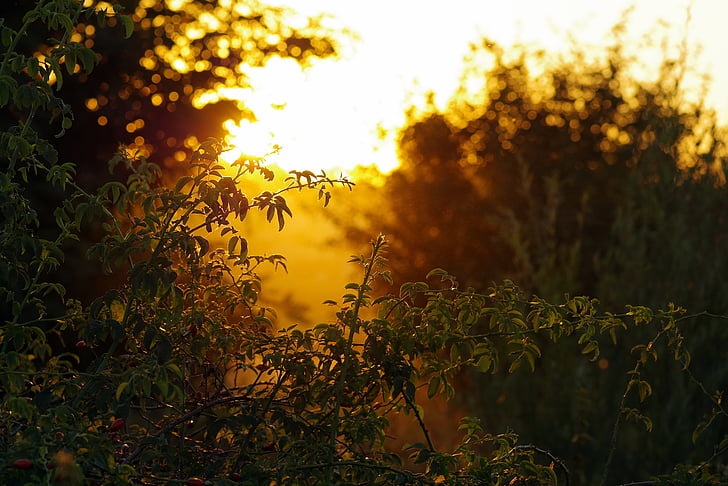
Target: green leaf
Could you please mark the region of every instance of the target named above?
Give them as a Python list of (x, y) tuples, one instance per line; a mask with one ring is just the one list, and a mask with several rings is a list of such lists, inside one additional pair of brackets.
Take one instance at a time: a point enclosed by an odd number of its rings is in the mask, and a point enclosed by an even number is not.
[(3, 45), (5, 46), (9, 45), (12, 41), (12, 37), (18, 33), (7, 27), (3, 26), (0, 35), (0, 39)]
[(127, 15), (119, 15), (118, 17), (120, 20), (124, 29), (124, 37), (129, 39), (133, 33), (134, 27), (134, 23), (131, 17)]
[(3, 74), (0, 78), (0, 107), (7, 105), (15, 96), (17, 88), (17, 82), (11, 77)]
[(117, 387), (115, 395), (117, 400), (119, 400), (121, 396), (129, 385), (129, 382), (121, 382)]
[(431, 455), (431, 451), (427, 449), (423, 448), (416, 455), (415, 460), (414, 458), (414, 463), (417, 464), (425, 462), (429, 459)]
[(556, 473), (554, 469), (550, 467), (544, 467), (540, 469), (548, 474), (550, 480), (550, 484), (557, 485), (559, 484), (558, 478)]
[(429, 380), (427, 394), (428, 398), (433, 398), (439, 391), (441, 386), (440, 377), (436, 375)]
[(208, 253), (209, 249), (210, 249), (210, 245), (209, 241), (205, 238), (199, 235), (194, 237), (200, 249), (199, 252), (200, 256), (203, 256)]
[(651, 432), (653, 428), (653, 425), (652, 421), (648, 416), (642, 415), (640, 418), (647, 432)]
[(279, 208), (278, 207), (277, 213), (278, 227), (279, 231), (283, 229), (285, 224), (283, 213), (283, 211)]
[(184, 186), (194, 179), (190, 176), (184, 176), (179, 179), (175, 185), (174, 190), (175, 193), (179, 193), (183, 188)]
[(40, 17), (40, 12), (34, 9), (29, 11), (24, 15), (22, 20), (24, 24), (29, 24), (33, 22)]
[(647, 381), (641, 380), (640, 382), (639, 380), (638, 388), (641, 402), (645, 400), (646, 398), (652, 394), (652, 389), (650, 385)]
[(73, 75), (77, 64), (76, 54), (72, 49), (66, 52), (64, 59), (64, 63), (67, 71), (69, 75)]
[(54, 17), (57, 23), (63, 27), (66, 32), (70, 34), (73, 30), (73, 24), (72, 20), (69, 15), (65, 14), (56, 14)]
[(63, 74), (57, 59), (51, 57), (46, 59), (56, 77), (56, 90), (61, 90), (63, 85)]
[(483, 373), (488, 372), (491, 368), (493, 364), (493, 361), (490, 356), (489, 356), (484, 355), (479, 358), (477, 365), (478, 370)]
[(27, 70), (28, 74), (32, 79), (36, 78), (39, 72), (39, 62), (38, 58), (34, 57), (29, 57), (27, 61)]
[(235, 251), (235, 249), (239, 241), (239, 237), (237, 236), (232, 236), (228, 242), (228, 253), (232, 255)]
[(179, 378), (181, 381), (184, 377), (182, 371), (177, 364), (173, 363), (168, 363), (166, 366), (168, 370), (169, 370), (176, 375), (175, 376)]
[(590, 341), (582, 348), (581, 353), (584, 354), (592, 354), (591, 361), (598, 359), (600, 353), (599, 346), (597, 341)]
[(90, 74), (95, 66), (98, 62), (98, 58), (93, 50), (82, 45), (77, 52), (77, 56), (80, 60), (83, 69), (86, 74)]
[(426, 275), (426, 279), (429, 279), (435, 276), (439, 276), (442, 277), (442, 280), (446, 280), (450, 277), (448, 273), (444, 270), (440, 268), (436, 268), (432, 270)]

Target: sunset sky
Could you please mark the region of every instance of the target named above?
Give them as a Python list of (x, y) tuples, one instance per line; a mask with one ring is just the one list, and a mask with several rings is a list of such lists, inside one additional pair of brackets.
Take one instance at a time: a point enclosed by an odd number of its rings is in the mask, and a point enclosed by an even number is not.
[[(567, 46), (567, 33), (573, 33), (581, 45), (604, 46), (610, 42), (609, 30), (633, 2), (626, 0), (573, 2), (569, 0), (454, 0), (449, 2), (414, 0), (372, 0), (365, 2), (334, 0), (281, 0), (269, 3), (290, 6), (303, 14), (314, 15), (325, 12), (332, 14), (331, 26), (351, 29), (360, 37), (343, 51), (343, 59), (318, 61), (314, 67), (304, 71), (292, 61), (273, 61), (265, 68), (251, 69), (250, 75), (254, 85), (259, 87), (252, 95), (251, 104), (260, 121), (252, 124), (231, 120), (226, 127), (235, 136), (230, 140), (252, 152), (266, 153), (273, 144), (283, 146), (283, 152), (272, 161), (285, 168), (330, 169), (376, 164), (384, 172), (396, 166), (395, 135), (404, 120), (404, 109), (413, 104), (422, 104), (424, 92), (434, 90), (438, 106), (446, 104), (457, 84), (469, 44), (485, 36), (506, 47), (520, 42), (555, 53)], [(721, 0), (640, 0), (630, 18), (627, 37), (634, 39), (636, 47), (641, 37), (654, 30), (661, 20), (671, 24), (671, 41), (676, 47), (685, 32), (687, 8), (691, 6), (687, 37), (691, 48), (702, 46), (699, 54), (690, 61), (695, 72), (712, 76), (712, 92), (708, 103), (718, 109), (722, 124), (728, 123), (728, 68), (724, 56), (724, 25), (728, 15), (728, 2)], [(648, 63), (660, 51), (634, 47), (641, 59)], [(376, 139), (380, 127), (389, 135), (384, 141)], [(270, 105), (285, 105), (284, 109), (274, 109)]]
[[(421, 105), (426, 91), (435, 91), (437, 104), (444, 107), (457, 85), (469, 44), (485, 36), (506, 47), (519, 43), (557, 53), (567, 45), (567, 33), (572, 33), (582, 46), (605, 46), (611, 42), (609, 31), (631, 4), (629, 0), (596, 1), (544, 0), (453, 0), (449, 2), (414, 0), (370, 0), (366, 2), (334, 0), (280, 0), (279, 5), (287, 5), (308, 16), (326, 12), (333, 15), (331, 26), (352, 29), (360, 38), (344, 49), (341, 60), (319, 60), (314, 67), (304, 71), (293, 61), (272, 61), (266, 68), (250, 69), (251, 84), (258, 87), (249, 100), (260, 121), (252, 124), (230, 120), (231, 141), (250, 153), (266, 154), (274, 143), (283, 147), (282, 152), (268, 160), (287, 169), (328, 170), (375, 164), (385, 172), (397, 166), (395, 136), (404, 121), (404, 110), (413, 104)], [(295, 293), (301, 303), (313, 304), (338, 297), (344, 284), (360, 277), (355, 266), (343, 264), (354, 251), (346, 245), (345, 240), (323, 214), (301, 201), (293, 204), (300, 209), (284, 232), (263, 230), (255, 235), (258, 247), (285, 254), (289, 259), (289, 274), (269, 275), (266, 296), (279, 305)], [(698, 73), (711, 75), (713, 91), (708, 103), (718, 109), (722, 124), (728, 123), (728, 67), (722, 50), (728, 0), (693, 0), (687, 34), (691, 49), (702, 44), (702, 54), (691, 59), (691, 67)], [(640, 0), (630, 18), (627, 37), (635, 40), (632, 46), (643, 62), (659, 62), (659, 50), (646, 51), (639, 47), (641, 38), (655, 29), (661, 19), (671, 24), (673, 48), (678, 45), (685, 31), (688, 0)], [(387, 138), (383, 141), (377, 138), (378, 126), (387, 131)], [(326, 314), (309, 315), (313, 320), (326, 319)], [(321, 273), (321, 268), (338, 269), (338, 273)], [(282, 111), (270, 105), (285, 105)], [(653, 39), (660, 45), (662, 34)]]

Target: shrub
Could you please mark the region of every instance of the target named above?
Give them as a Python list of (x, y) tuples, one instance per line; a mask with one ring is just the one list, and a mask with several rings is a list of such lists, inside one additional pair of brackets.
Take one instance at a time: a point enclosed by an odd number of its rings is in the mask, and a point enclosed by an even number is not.
[[(462, 441), (452, 450), (441, 450), (432, 440), (416, 389), (425, 388), (427, 397), (453, 396), (452, 374), (468, 366), (489, 373), (503, 364), (512, 372), (523, 366), (535, 370), (541, 353), (536, 336), (557, 340), (573, 337), (584, 355), (597, 359), (603, 335), (615, 339), (629, 327), (650, 325), (655, 339), (634, 350), (638, 358), (628, 376), (613, 434), (616, 438), (623, 416), (651, 425), (638, 406), (653, 392), (646, 372), (650, 362), (668, 351), (686, 371), (691, 357), (683, 345), (680, 309), (656, 312), (636, 306), (621, 315), (599, 313), (593, 300), (581, 296), (556, 305), (539, 298), (525, 299), (516, 286), (508, 281), (484, 294), (460, 288), (455, 277), (437, 268), (422, 282), (404, 284), (398, 295), (372, 296), (374, 279), (392, 280), (386, 269), (384, 236), (373, 241), (370, 254), (351, 260), (362, 267), (362, 280), (348, 285), (340, 303), (332, 302), (332, 321), (307, 328), (272, 326), (272, 310), (258, 305), (262, 283), (255, 270), (265, 264), (286, 265), (282, 255), (254, 255), (234, 224), (258, 211), (282, 230), (291, 214), (284, 196), (289, 190), (313, 190), (326, 204), (333, 186), (351, 186), (349, 180), (293, 170), (276, 190), (249, 196), (242, 191), (247, 175), (274, 179), (261, 159), (242, 158), (229, 167), (218, 164), (223, 145), (212, 139), (201, 144), (189, 161), (189, 171), (170, 188), (160, 183), (160, 168), (143, 156), (122, 150), (109, 162), (112, 169), (123, 167), (128, 176), (125, 183), (111, 181), (90, 195), (74, 181), (74, 164), (58, 162), (53, 146), (33, 132), (32, 124), (45, 112), (61, 123), (61, 134), (72, 122), (72, 114), (55, 90), (78, 61), (89, 74), (96, 59), (88, 48), (68, 42), (78, 18), (117, 16), (130, 33), (129, 18), (64, 0), (37, 3), (18, 31), (3, 26), (2, 38), (6, 49), (0, 68), (0, 103), (21, 113), (21, 122), (2, 133), (2, 225), (0, 230), (3, 319), (0, 338), (0, 481), (6, 484), (418, 484), (554, 484), (570, 481), (567, 466), (554, 454), (534, 444), (518, 444), (515, 434), (488, 434), (474, 418), (461, 421)], [(62, 244), (74, 240), (86, 220), (102, 220), (105, 234), (90, 252), (103, 271), (124, 273), (124, 285), (101, 294), (86, 308), (49, 277), (50, 271), (64, 268)], [(55, 227), (43, 226), (25, 193), (36, 176), (66, 193), (63, 203), (53, 212)], [(26, 58), (15, 51), (17, 39), (38, 22), (62, 34), (46, 59)], [(396, 414), (410, 414), (422, 440), (401, 451), (387, 450), (388, 418)], [(726, 447), (724, 438), (711, 458), (694, 468), (680, 469), (681, 478), (715, 478), (711, 468)], [(718, 425), (726, 416), (718, 397), (712, 397), (714, 409), (701, 428)], [(211, 239), (225, 243), (213, 248)]]

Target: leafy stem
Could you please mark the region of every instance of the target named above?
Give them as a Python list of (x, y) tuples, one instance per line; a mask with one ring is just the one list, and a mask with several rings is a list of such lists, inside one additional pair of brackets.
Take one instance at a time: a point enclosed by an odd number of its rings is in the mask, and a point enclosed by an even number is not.
[(352, 354), (354, 339), (359, 328), (358, 324), (360, 311), (365, 302), (370, 283), (373, 277), (375, 267), (380, 261), (380, 253), (386, 245), (386, 240), (382, 234), (372, 244), (372, 249), (370, 258), (366, 260), (364, 275), (362, 282), (357, 289), (357, 293), (352, 311), (348, 315), (344, 323), (349, 326), (349, 333), (347, 339), (347, 346), (345, 350), (344, 360), (339, 377), (335, 385), (335, 397), (333, 418), (334, 422), (331, 428), (329, 440), (330, 445), (329, 458), (329, 462), (334, 462), (334, 458), (339, 425), (340, 411), (344, 388), (353, 359)]

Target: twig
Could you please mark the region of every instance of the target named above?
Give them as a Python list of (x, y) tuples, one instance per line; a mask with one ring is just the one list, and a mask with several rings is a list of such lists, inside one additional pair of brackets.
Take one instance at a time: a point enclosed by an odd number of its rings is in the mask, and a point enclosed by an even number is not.
[(562, 461), (547, 450), (538, 447), (533, 445), (518, 445), (513, 448), (509, 453), (510, 454), (517, 451), (522, 450), (532, 451), (537, 452), (548, 457), (554, 464), (561, 468), (564, 473), (565, 477), (565, 485), (570, 486), (570, 473), (568, 469)]
[(420, 413), (411, 399), (403, 389), (401, 393), (404, 398), (406, 403), (412, 410), (419, 423), (421, 430), (422, 430), (428, 445), (428, 447), (431, 452), (435, 452), (436, 450), (432, 441), (428, 430), (422, 418)]
[[(151, 435), (151, 437), (157, 437), (170, 431), (179, 425), (188, 421), (192, 418), (201, 415), (206, 409), (214, 407), (218, 405), (246, 401), (250, 401), (250, 397), (245, 396), (239, 397), (234, 396), (232, 397), (223, 397), (203, 404), (172, 421), (165, 427)], [(142, 441), (131, 454), (122, 461), (122, 464), (129, 464), (137, 458), (149, 444)]]
[(369, 284), (374, 273), (374, 268), (379, 259), (379, 254), (385, 243), (384, 237), (380, 235), (372, 245), (372, 250), (370, 259), (366, 264), (362, 283), (358, 286), (357, 295), (351, 315), (350, 322), (344, 324), (349, 324), (349, 333), (347, 343), (346, 351), (340, 374), (335, 384), (334, 421), (331, 428), (329, 442), (331, 449), (329, 455), (329, 462), (334, 462), (336, 438), (338, 434), (340, 409), (344, 386), (347, 378), (348, 372), (352, 362), (352, 351), (355, 335), (358, 329), (357, 322), (359, 318), (359, 314), (365, 294), (365, 289)]

